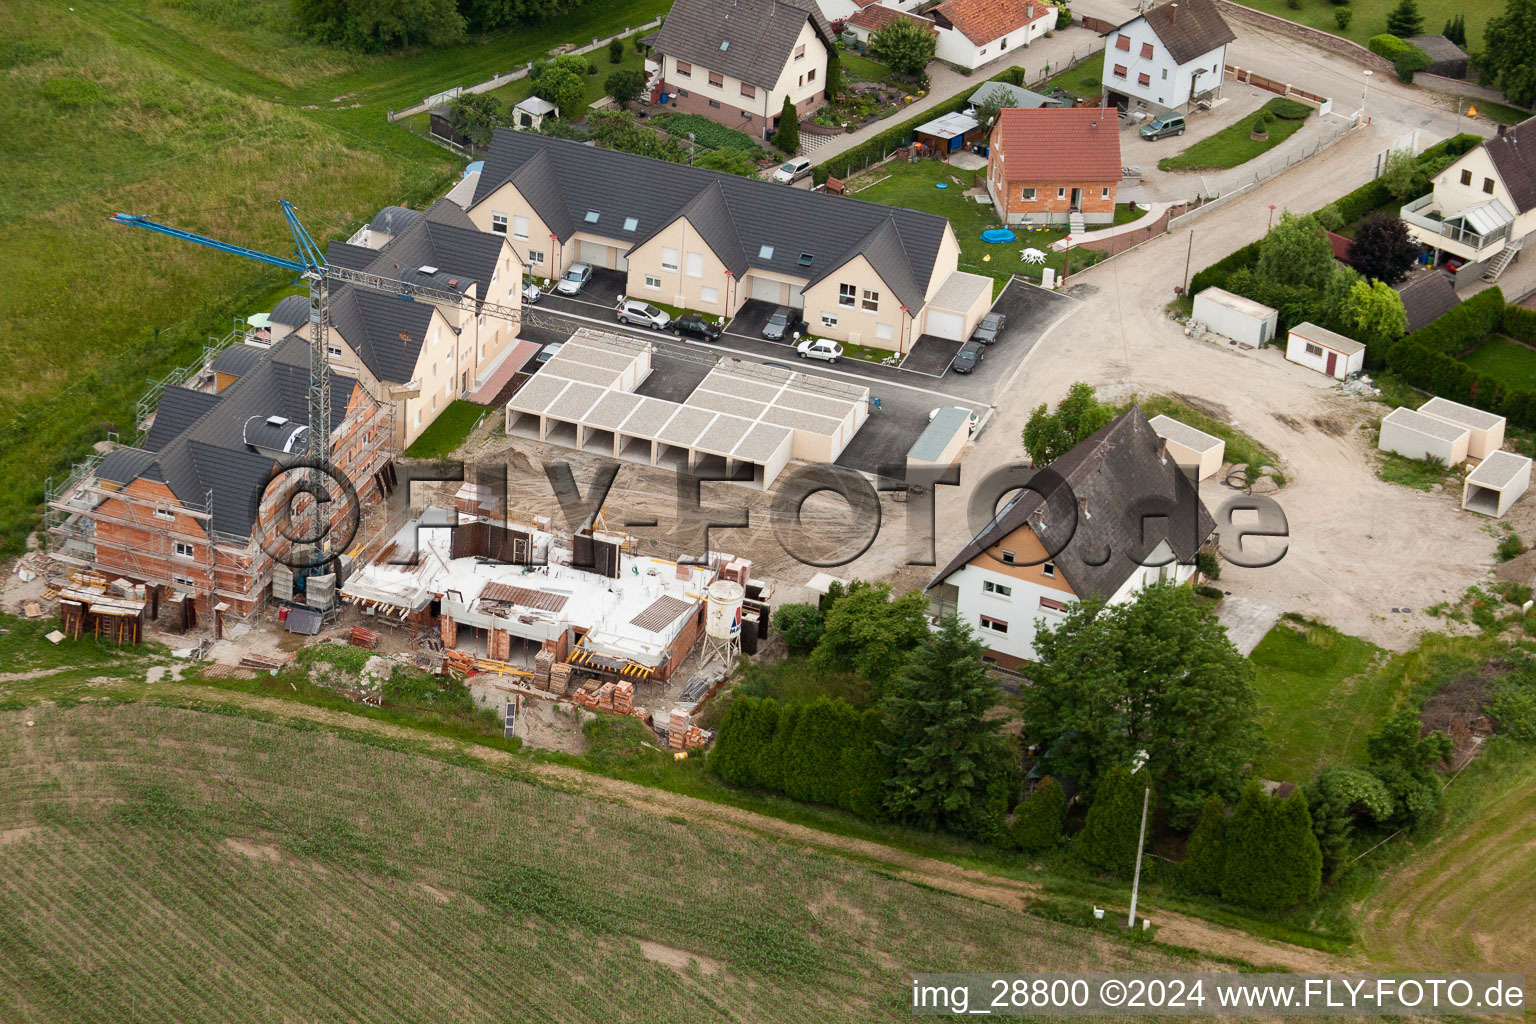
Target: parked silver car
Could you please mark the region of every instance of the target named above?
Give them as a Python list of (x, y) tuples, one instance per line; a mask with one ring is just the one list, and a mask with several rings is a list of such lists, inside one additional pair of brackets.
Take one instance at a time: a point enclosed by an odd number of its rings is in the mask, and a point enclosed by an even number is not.
[(618, 309), (617, 319), (621, 324), (645, 326), (653, 330), (663, 330), (668, 328), (672, 321), (670, 314), (659, 308), (639, 300), (628, 299), (621, 303)]
[(588, 264), (578, 263), (571, 266), (557, 284), (556, 289), (562, 295), (574, 296), (579, 294), (592, 279), (592, 269)]

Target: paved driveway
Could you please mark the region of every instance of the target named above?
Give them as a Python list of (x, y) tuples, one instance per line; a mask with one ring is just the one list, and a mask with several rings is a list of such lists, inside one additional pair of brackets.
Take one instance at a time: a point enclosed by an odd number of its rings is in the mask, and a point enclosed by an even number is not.
[(963, 343), (928, 335), (922, 335), (914, 344), (901, 366), (903, 370), (943, 377)]

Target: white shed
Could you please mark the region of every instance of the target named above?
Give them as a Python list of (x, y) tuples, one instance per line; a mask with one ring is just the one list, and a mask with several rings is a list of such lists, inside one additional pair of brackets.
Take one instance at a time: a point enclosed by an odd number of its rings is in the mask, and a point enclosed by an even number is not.
[(1469, 428), (1468, 456), (1477, 459), (1485, 459), (1502, 448), (1505, 431), (1505, 418), (1496, 414), (1464, 405), (1439, 397), (1434, 397), (1419, 407), (1418, 412), (1452, 424)]
[(1490, 455), (1465, 479), (1462, 508), (1497, 518), (1502, 516), (1508, 509), (1529, 488), (1532, 459), (1498, 449)]
[(1449, 467), (1458, 465), (1466, 460), (1469, 435), (1468, 429), (1404, 408), (1398, 408), (1382, 419), (1378, 448), (1413, 459), (1434, 458)]
[(1287, 360), (1341, 380), (1351, 374), (1362, 371), (1366, 345), (1308, 322), (1290, 328), (1286, 353)]
[(1157, 435), (1164, 440), (1167, 452), (1182, 469), (1195, 471), (1197, 480), (1204, 480), (1218, 472), (1224, 460), (1225, 441), (1219, 437), (1206, 433), (1165, 415), (1159, 415), (1148, 421)]
[(1277, 331), (1278, 311), (1263, 304), (1216, 287), (1209, 287), (1194, 297), (1193, 304), (1193, 319), (1205, 324), (1211, 331), (1238, 342), (1258, 347), (1273, 339)]
[(513, 127), (524, 130), (539, 130), (545, 117), (559, 117), (559, 110), (556, 105), (538, 96), (529, 96), (513, 106)]

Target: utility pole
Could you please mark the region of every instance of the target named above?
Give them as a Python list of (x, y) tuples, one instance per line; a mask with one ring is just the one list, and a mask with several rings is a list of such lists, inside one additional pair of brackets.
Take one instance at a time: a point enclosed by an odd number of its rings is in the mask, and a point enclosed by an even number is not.
[[(1133, 886), (1127, 928), (1135, 928), (1136, 912), (1139, 890), (1139, 879), (1142, 861), (1150, 797), (1150, 782), (1148, 782), (1144, 796), (1133, 881)], [(1135, 760), (1132, 775), (1136, 774), (1145, 764), (1148, 757), (1146, 750), (1139, 750)]]
[(1193, 229), (1189, 230), (1189, 241), (1186, 259), (1186, 269), (1184, 277), (1184, 285), (1182, 291), (1186, 294), (1188, 293), (1190, 278), (1190, 269), (1192, 257)]

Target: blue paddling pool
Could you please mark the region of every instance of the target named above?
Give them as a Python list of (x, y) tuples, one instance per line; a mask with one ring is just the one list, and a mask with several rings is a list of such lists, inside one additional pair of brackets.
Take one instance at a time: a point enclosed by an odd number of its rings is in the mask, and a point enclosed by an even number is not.
[(981, 240), (991, 244), (1012, 242), (1016, 240), (1014, 232), (1005, 228), (996, 228), (983, 231), (980, 235)]

